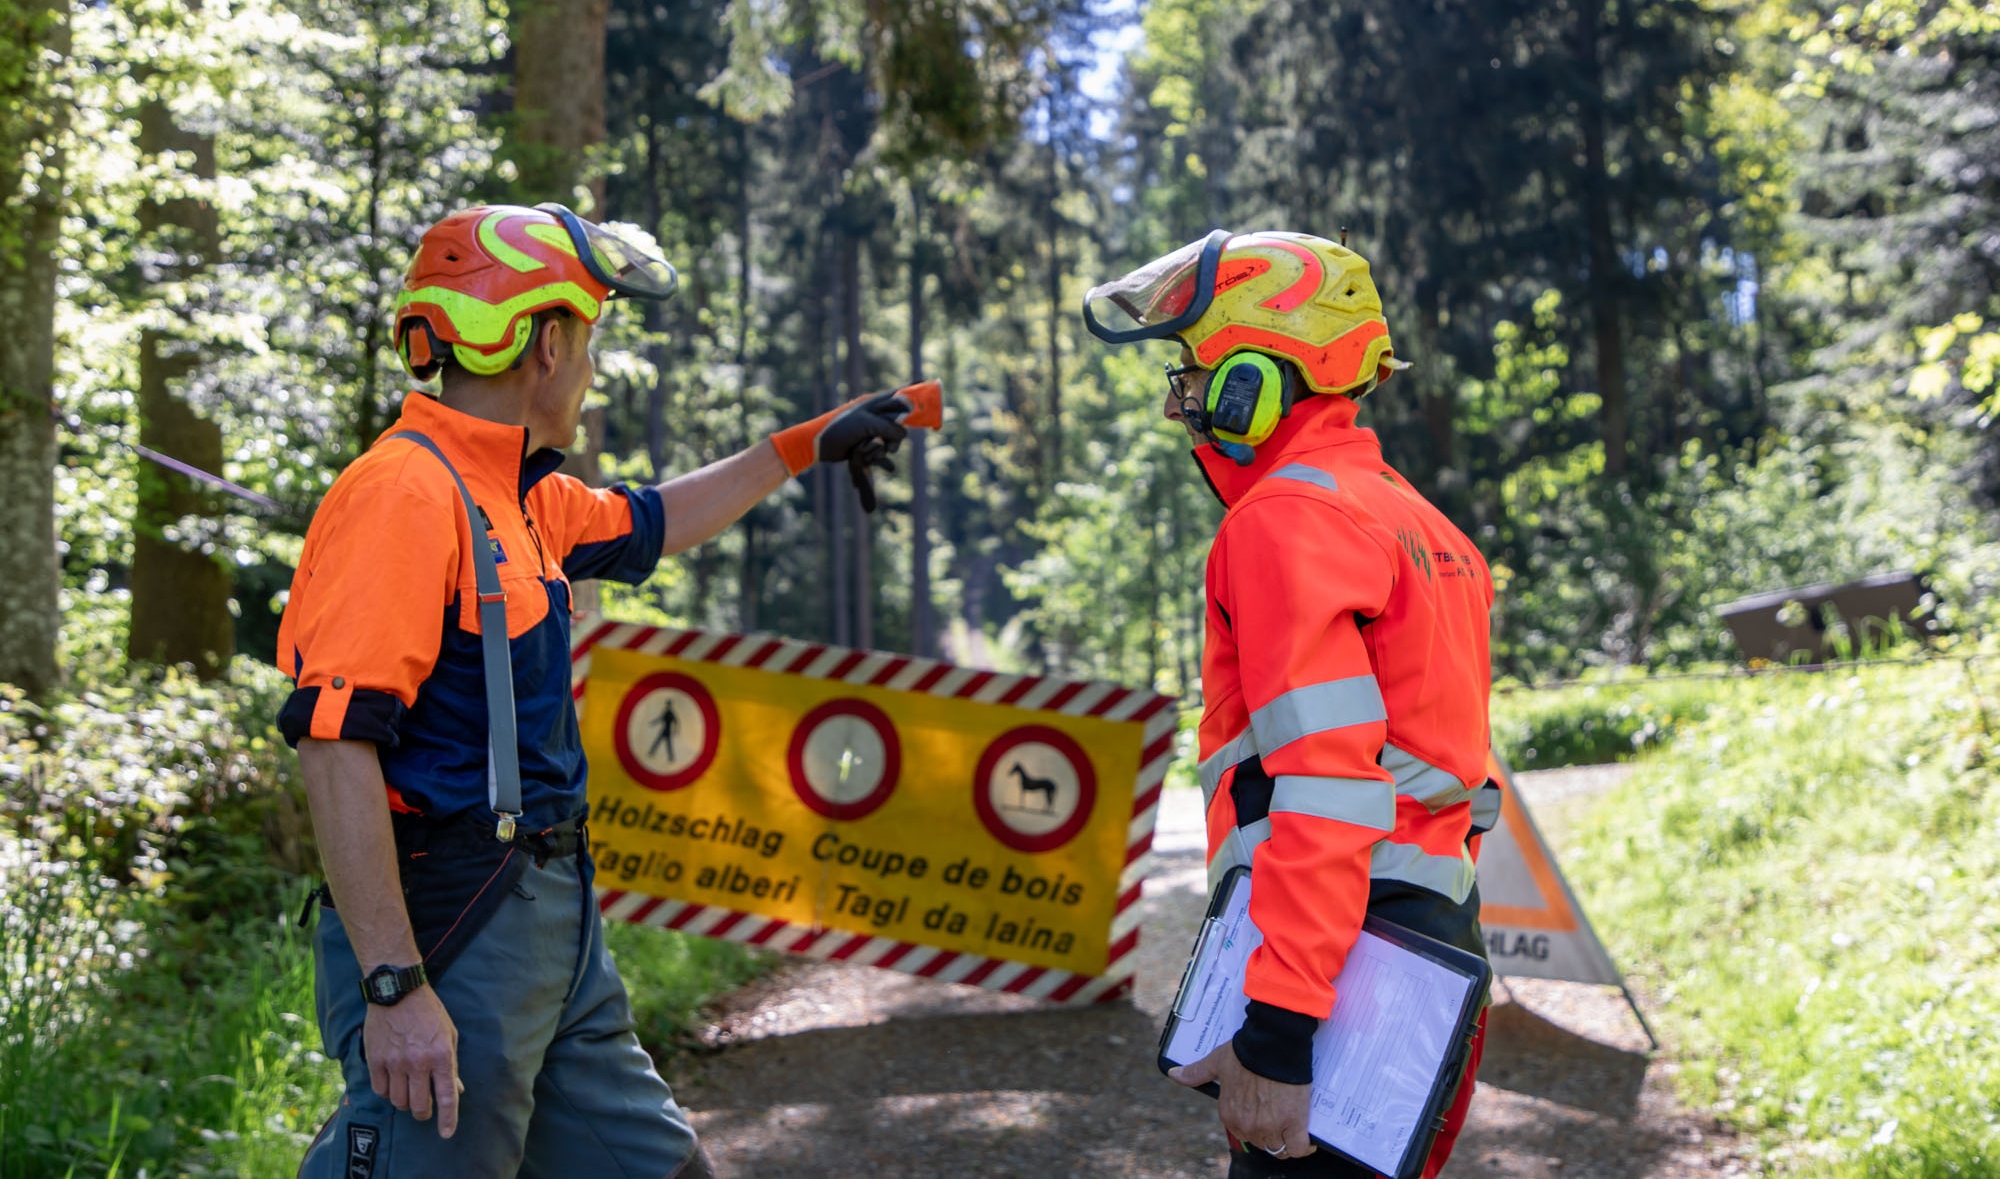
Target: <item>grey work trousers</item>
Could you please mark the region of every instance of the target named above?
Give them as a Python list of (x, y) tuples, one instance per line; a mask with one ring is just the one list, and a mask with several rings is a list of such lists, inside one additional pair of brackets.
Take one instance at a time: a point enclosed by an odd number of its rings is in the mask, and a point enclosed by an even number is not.
[(341, 1065), (346, 1086), (341, 1106), (305, 1153), (300, 1179), (396, 1179), (444, 1176), (460, 1179), (603, 1177), (610, 1179), (704, 1179), (711, 1174), (687, 1119), (637, 1039), (626, 993), (605, 944), (594, 894), (584, 876), (583, 856), (574, 855), (529, 865), (520, 882), (434, 986), (458, 1032), (458, 1072), (464, 1087), (458, 1129), (450, 1140), (439, 1136), (436, 1119), (420, 1122), (373, 1092), (363, 1049), (366, 1004), (359, 990), (360, 968), (336, 910), (322, 905), (316, 945), (317, 1012), (327, 1055)]

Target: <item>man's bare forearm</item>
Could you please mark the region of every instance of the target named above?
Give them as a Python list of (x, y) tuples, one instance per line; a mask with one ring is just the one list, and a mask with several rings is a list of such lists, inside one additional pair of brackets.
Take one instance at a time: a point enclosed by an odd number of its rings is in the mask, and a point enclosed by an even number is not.
[(664, 553), (670, 555), (685, 551), (717, 535), (778, 488), (791, 476), (773, 444), (768, 440), (749, 449), (659, 485), (665, 519)]
[(307, 739), (300, 740), (298, 750), (320, 854), (340, 917), (364, 974), (380, 965), (409, 966), (420, 960), (402, 894), (386, 792), (376, 747), (368, 742)]

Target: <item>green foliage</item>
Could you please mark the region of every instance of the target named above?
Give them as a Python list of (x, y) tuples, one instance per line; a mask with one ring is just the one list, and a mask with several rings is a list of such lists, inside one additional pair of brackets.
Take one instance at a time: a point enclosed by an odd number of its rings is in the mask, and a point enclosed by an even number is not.
[(1689, 1094), (1762, 1138), (1781, 1171), (1842, 1176), (1992, 1175), (2000, 1172), (2000, 1077), (1989, 1045), (2000, 1012), (1995, 931), (2000, 838), (2000, 689), (1989, 661), (1717, 683), (1705, 716), (1641, 762), (1632, 778), (1593, 813), (1570, 868), (1614, 954), (1659, 1009)]
[(1492, 742), (1514, 771), (1525, 771), (1624, 761), (1673, 740), (1685, 729), (1703, 718), (1721, 689), (1705, 681), (1689, 681), (1677, 687), (1640, 680), (1627, 682), (1608, 680), (1604, 683), (1543, 692), (1501, 689), (1493, 701), (1491, 719)]
[[(37, 708), (10, 691), (0, 703), (0, 858), (9, 885), (0, 904), (0, 1054), (9, 1058), (0, 1085), (0, 1175), (159, 1173), (170, 1159), (196, 1174), (285, 1174), (330, 1094), (324, 1070), (305, 1047), (312, 975), (303, 943), (276, 916), (296, 910), (303, 884), (290, 876), (310, 855), (299, 843), (288, 754), (270, 724), (287, 684), (270, 669), (239, 660), (233, 684), (203, 685), (178, 668), (139, 676), (106, 659), (68, 694)], [(72, 625), (77, 651), (122, 649), (115, 623), (98, 630)], [(186, 1018), (189, 993), (211, 996), (210, 1017)]]
[(1163, 384), (1151, 357), (1137, 349), (1104, 358), (1105, 384), (1070, 383), (1072, 425), (1083, 435), (1074, 480), (1059, 484), (1025, 532), (1040, 552), (1005, 574), (1008, 588), (1027, 605), (1022, 617), (1041, 639), (1047, 666), (1064, 674), (1147, 685), (1181, 697), (1196, 690), (1203, 636), (1205, 544), (1222, 512), (1186, 453), (1187, 440), (1156, 417)]
[[(123, 650), (116, 601), (91, 613), (72, 608), (69, 638), (83, 666), (108, 670), (82, 676), (67, 695), (37, 707), (13, 689), (0, 689), (0, 973), (0, 1179), (149, 1174), (275, 1179), (292, 1174), (310, 1137), (338, 1100), (341, 1077), (319, 1052), (310, 933), (293, 926), (315, 869), (292, 755), (273, 728), (288, 682), (273, 669), (239, 658), (228, 683), (206, 686), (179, 669), (138, 676), (93, 653)], [(648, 1042), (672, 1048), (689, 1040), (703, 1003), (769, 968), (770, 959), (740, 946), (626, 927), (608, 931)]]

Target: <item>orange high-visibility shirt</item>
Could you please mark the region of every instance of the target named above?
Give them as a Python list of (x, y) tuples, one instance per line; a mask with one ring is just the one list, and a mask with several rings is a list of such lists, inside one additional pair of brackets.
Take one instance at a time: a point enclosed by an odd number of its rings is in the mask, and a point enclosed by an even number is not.
[(1349, 397), (1304, 398), (1244, 468), (1204, 446), (1196, 453), (1227, 510), (1210, 554), (1199, 773), (1206, 797), (1211, 882), (1236, 864), (1250, 864), (1256, 884), (1251, 913), (1266, 938), (1248, 964), (1248, 998), (1321, 1019), (1330, 1015), (1338, 975), (1376, 889), (1417, 890), (1443, 914), (1476, 920), (1473, 860), (1467, 848), (1476, 810), (1497, 809), (1497, 795), (1484, 791), (1488, 742), (1488, 615), (1495, 595), (1486, 562), (1462, 533), (1385, 463), (1373, 432), (1353, 425), (1357, 407)]

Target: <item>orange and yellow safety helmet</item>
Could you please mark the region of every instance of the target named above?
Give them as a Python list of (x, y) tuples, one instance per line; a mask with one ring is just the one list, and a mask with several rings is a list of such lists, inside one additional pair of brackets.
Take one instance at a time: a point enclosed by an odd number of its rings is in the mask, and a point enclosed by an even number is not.
[(1096, 286), (1086, 295), (1083, 313), (1088, 330), (1107, 343), (1122, 343), (1178, 336), (1193, 351), (1196, 365), (1212, 369), (1237, 352), (1256, 351), (1293, 362), (1313, 392), (1362, 396), (1407, 364), (1395, 357), (1380, 298), (1363, 257), (1338, 243), (1295, 232), (1262, 232), (1234, 235), (1220, 229), (1113, 281)]
[(605, 301), (616, 296), (665, 300), (673, 294), (678, 278), (672, 266), (632, 240), (586, 221), (561, 204), (547, 203), (535, 207), (492, 205), (469, 208), (439, 221), (423, 235), (395, 305), (393, 341), (406, 367), (419, 381), (432, 378), (448, 357), (475, 375), (492, 375), (513, 366), (528, 345), (534, 313), (559, 306), (592, 324), (600, 318)]

